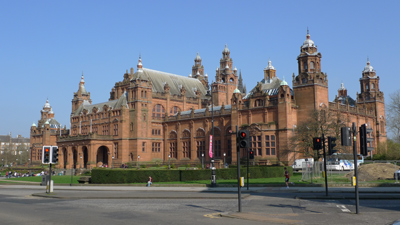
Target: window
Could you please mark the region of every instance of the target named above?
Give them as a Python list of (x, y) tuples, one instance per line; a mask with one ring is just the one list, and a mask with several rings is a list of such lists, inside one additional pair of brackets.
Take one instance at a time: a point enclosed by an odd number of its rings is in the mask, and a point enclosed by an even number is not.
[(114, 124), (114, 135), (118, 135), (118, 124)]
[(189, 141), (185, 141), (181, 144), (183, 144), (183, 157), (186, 158), (190, 158), (190, 148), (191, 142)]
[(170, 152), (169, 150), (170, 153), (169, 153), (172, 159), (173, 158), (177, 158), (177, 144), (176, 140), (175, 141), (171, 141), (169, 144), (170, 144), (170, 150), (169, 148)]
[(304, 69), (307, 70), (309, 68), (307, 66), (307, 62), (304, 62)]
[(142, 144), (142, 152), (145, 152), (146, 148), (146, 143), (144, 141)]
[(205, 157), (205, 141), (197, 141), (197, 157), (200, 158), (202, 157), (202, 153)]
[(310, 69), (314, 69), (314, 62), (312, 60), (310, 63)]
[(260, 157), (262, 155), (261, 148), (261, 136), (251, 136), (250, 139), (251, 143), (250, 145), (250, 149), (255, 152), (255, 155), (259, 155)]
[(172, 107), (170, 111), (170, 115), (174, 115), (180, 111), (179, 107), (175, 106), (173, 107)]
[(266, 135), (265, 138), (265, 147), (266, 149), (265, 148), (266, 155), (276, 155), (276, 146), (275, 135)]
[(153, 142), (152, 145), (152, 152), (160, 152), (161, 146), (161, 142)]
[(221, 140), (215, 140), (214, 143), (214, 151), (215, 157), (221, 157)]
[(114, 147), (115, 157), (118, 158), (119, 156), (118, 147), (118, 143), (116, 143), (118, 142), (114, 143)]
[(163, 106), (159, 104), (158, 104), (154, 106), (153, 109), (152, 115), (153, 119), (157, 119), (164, 118), (165, 116), (165, 110)]

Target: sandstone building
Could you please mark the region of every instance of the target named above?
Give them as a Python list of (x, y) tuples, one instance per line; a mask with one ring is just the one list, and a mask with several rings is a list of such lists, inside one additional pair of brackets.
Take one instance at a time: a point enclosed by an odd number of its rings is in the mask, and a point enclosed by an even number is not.
[[(229, 163), (236, 164), (236, 127), (250, 130), (252, 149), (255, 150), (257, 162), (265, 165), (280, 161), (287, 164), (294, 160), (294, 153), (290, 150), (289, 142), (297, 124), (305, 120), (315, 109), (337, 112), (348, 121), (349, 127), (353, 121), (359, 126), (364, 123), (369, 123), (374, 131), (374, 145), (386, 141), (385, 118), (385, 109), (383, 93), (379, 89), (379, 79), (369, 61), (361, 74), (360, 83), (361, 89), (356, 101), (349, 97), (343, 85), (338, 91), (338, 95), (333, 102), (329, 102), (328, 89), (328, 75), (322, 71), (321, 54), (307, 32), (306, 39), (300, 47), (300, 53), (298, 57), (298, 75), (293, 74), (292, 89), (285, 80), (277, 77), (277, 73), (270, 60), (264, 70), (260, 72), (260, 80), (250, 92), (246, 93), (241, 74), (234, 66), (230, 51), (227, 46), (223, 49), (219, 67), (216, 71), (215, 80), (210, 85), (208, 75), (204, 73), (201, 57), (197, 54), (191, 73), (188, 77), (144, 68), (140, 56), (136, 71), (132, 68), (124, 74), (122, 81), (115, 83), (106, 102), (92, 104), (90, 93), (86, 91), (83, 74), (77, 92), (73, 94), (70, 131), (61, 128), (61, 135), (55, 135), (57, 128), (43, 122), (43, 114), (38, 126), (31, 126), (31, 146), (56, 144), (60, 147), (59, 168), (90, 168), (105, 164), (116, 167), (128, 162), (166, 162), (170, 160), (178, 164), (200, 164), (204, 154), (205, 163), (210, 161), (209, 152), (210, 134), (214, 133), (213, 142), (217, 166), (225, 160)], [(40, 156), (39, 148), (32, 147), (32, 156)], [(212, 133), (212, 122), (215, 126)]]

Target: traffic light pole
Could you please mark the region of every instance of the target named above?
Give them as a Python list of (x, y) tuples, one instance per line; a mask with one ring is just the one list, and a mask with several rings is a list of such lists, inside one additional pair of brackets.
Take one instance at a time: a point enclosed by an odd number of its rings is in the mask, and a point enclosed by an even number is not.
[[(354, 164), (354, 173), (356, 182), (355, 187), (355, 192), (356, 214), (359, 214), (359, 200), (358, 183), (357, 166), (357, 152), (356, 143), (357, 131), (355, 123), (353, 122), (352, 126), (353, 136), (353, 146)], [(361, 149), (360, 151), (362, 151)], [(353, 183), (353, 180), (352, 181)]]
[(248, 148), (245, 149), (247, 153), (247, 190), (249, 190), (249, 174), (250, 176), (249, 171), (249, 156), (250, 154)]
[(48, 195), (51, 191), (51, 172), (52, 174), (51, 165), (53, 164), (49, 163), (49, 182), (48, 180), (49, 183), (48, 188), (49, 186), (47, 194), (48, 192)]
[(325, 142), (325, 137), (323, 133), (322, 135), (323, 150), (324, 158), (324, 166), (325, 178), (325, 182), (326, 196), (328, 196), (328, 187), (327, 176), (326, 161), (327, 161), (326, 157)]
[[(241, 185), (240, 168), (240, 149), (238, 141), (237, 144), (237, 166), (238, 182), (238, 212), (241, 212)], [(238, 126), (236, 126), (236, 136), (238, 139)]]

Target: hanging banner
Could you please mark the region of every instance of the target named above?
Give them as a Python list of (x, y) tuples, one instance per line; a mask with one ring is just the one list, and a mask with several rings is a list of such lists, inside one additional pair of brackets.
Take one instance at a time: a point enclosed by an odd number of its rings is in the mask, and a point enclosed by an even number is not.
[(209, 154), (210, 158), (213, 158), (212, 145), (213, 140), (213, 136), (211, 134), (210, 136), (210, 141), (209, 150)]

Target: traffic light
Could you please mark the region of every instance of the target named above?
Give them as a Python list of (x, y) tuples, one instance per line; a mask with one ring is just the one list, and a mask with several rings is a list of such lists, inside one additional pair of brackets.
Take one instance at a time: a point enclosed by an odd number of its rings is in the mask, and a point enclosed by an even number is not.
[(247, 130), (239, 130), (237, 140), (238, 145), (239, 143), (239, 148), (246, 148), (250, 147), (250, 140), (249, 131)]
[[(366, 124), (362, 124), (359, 130), (360, 132), (360, 152), (363, 156), (367, 156), (368, 155), (368, 151), (373, 151), (374, 148), (372, 146), (373, 138), (369, 138), (373, 130), (371, 129), (367, 129), (367, 125)], [(368, 146), (368, 142), (370, 146), (369, 148)]]
[(342, 146), (352, 146), (351, 133), (351, 128), (349, 127), (342, 127), (341, 130), (341, 142)]
[(336, 152), (336, 150), (334, 150), (334, 148), (336, 145), (336, 137), (328, 137), (328, 155), (332, 155), (335, 151)]
[(51, 146), (43, 146), (42, 153), (42, 163), (44, 164), (48, 164), (50, 163), (51, 155)]
[(319, 137), (314, 137), (313, 140), (313, 150), (317, 150), (322, 149), (322, 139)]
[(52, 146), (52, 158), (51, 163), (54, 164), (58, 163), (58, 150), (59, 152), (58, 146)]
[(249, 159), (254, 159), (254, 152), (255, 151), (251, 150), (249, 152)]

